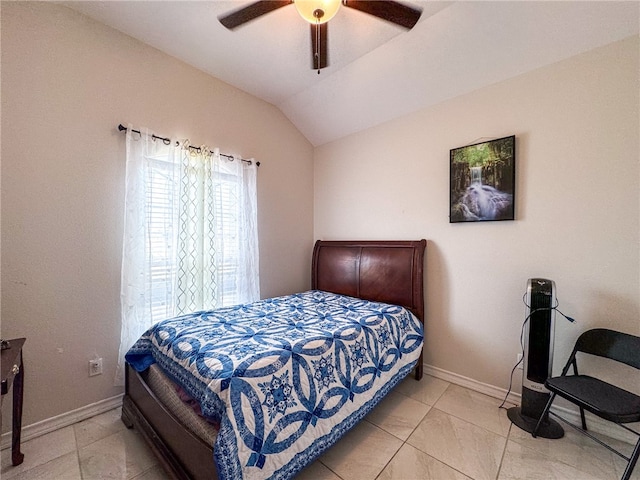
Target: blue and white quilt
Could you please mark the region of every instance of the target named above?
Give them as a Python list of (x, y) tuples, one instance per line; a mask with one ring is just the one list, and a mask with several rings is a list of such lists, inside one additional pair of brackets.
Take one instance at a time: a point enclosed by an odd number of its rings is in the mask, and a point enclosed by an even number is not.
[(127, 353), (126, 360), (139, 372), (156, 363), (191, 396), (199, 402), (204, 415), (220, 422), (220, 429), (214, 448), (214, 456), (220, 479), (287, 479), (293, 476), (335, 442), (361, 419), (415, 366), (423, 346), (423, 325), (410, 311), (401, 307), (318, 291), (308, 292), (263, 300), (248, 304), (195, 313), (163, 321), (150, 328)]

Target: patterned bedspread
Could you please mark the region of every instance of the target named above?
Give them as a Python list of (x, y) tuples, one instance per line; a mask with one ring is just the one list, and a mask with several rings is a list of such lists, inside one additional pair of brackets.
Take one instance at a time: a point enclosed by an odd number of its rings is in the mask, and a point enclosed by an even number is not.
[(309, 292), (263, 300), (254, 303), (190, 314), (160, 322), (145, 333), (128, 352), (126, 359), (136, 370), (142, 371), (155, 362), (191, 396), (199, 402), (204, 415), (219, 421), (221, 426), (214, 448), (214, 456), (220, 480), (243, 479), (289, 479), (334, 443), (370, 411), (394, 385), (407, 375), (415, 365), (423, 346), (423, 326), (414, 315), (402, 307), (374, 302), (318, 291)]

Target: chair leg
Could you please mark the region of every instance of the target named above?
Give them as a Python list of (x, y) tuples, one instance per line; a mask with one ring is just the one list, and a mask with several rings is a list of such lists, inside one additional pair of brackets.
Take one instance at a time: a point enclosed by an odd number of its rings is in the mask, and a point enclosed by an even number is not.
[(635, 447), (630, 457), (630, 459), (624, 472), (621, 480), (629, 480), (636, 464), (640, 455), (640, 438), (635, 446)]
[(534, 429), (532, 433), (532, 435), (535, 439), (537, 436), (537, 434), (543, 421), (547, 416), (553, 401), (555, 398), (556, 394), (552, 393)]
[(587, 431), (586, 421), (585, 418), (584, 410), (581, 406), (580, 409), (580, 413), (582, 425), (583, 430)]

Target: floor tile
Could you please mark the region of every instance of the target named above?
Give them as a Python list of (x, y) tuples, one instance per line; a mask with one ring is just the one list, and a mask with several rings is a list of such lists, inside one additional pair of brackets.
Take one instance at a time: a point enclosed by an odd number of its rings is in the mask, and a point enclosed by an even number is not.
[[(409, 377), (389, 394), (366, 418), (335, 445), (297, 476), (295, 480), (497, 480), (543, 480), (619, 480), (627, 463), (594, 441), (566, 427), (564, 438), (557, 440), (535, 438), (506, 421), (505, 410), (497, 410), (498, 400), (426, 375), (420, 383)], [(114, 410), (23, 443), (24, 463), (17, 467), (10, 466), (10, 448), (2, 451), (2, 480), (80, 480), (114, 479), (131, 480), (166, 480), (170, 478), (160, 466), (150, 450), (136, 431), (125, 429), (120, 420), (120, 409)], [(629, 455), (633, 446), (620, 441), (600, 436), (602, 440)], [(640, 466), (632, 474), (632, 480), (640, 480)]]
[(577, 466), (571, 466), (556, 460), (538, 451), (526, 447), (516, 442), (508, 441), (498, 480), (603, 480), (610, 477), (603, 477), (601, 471), (592, 471), (588, 463)]
[(121, 420), (121, 409), (117, 408), (77, 423), (73, 426), (76, 437), (76, 441), (79, 449), (89, 444), (118, 432), (126, 428)]
[(472, 391), (466, 388), (451, 384), (437, 401), (435, 407), (442, 411), (462, 419), (493, 432), (506, 437), (508, 435), (511, 423), (506, 414), (506, 409), (500, 409), (499, 406), (502, 401), (484, 394)]
[(436, 409), (432, 408), (407, 441), (411, 445), (459, 471), (478, 480), (495, 480), (506, 442), (506, 438)]
[(318, 460), (313, 463), (301, 471), (295, 478), (297, 480), (341, 480), (340, 477), (333, 472), (326, 466)]
[(555, 461), (569, 465), (584, 468), (588, 466), (587, 470), (602, 479), (615, 479), (619, 478), (615, 467), (616, 455), (589, 438), (575, 431), (569, 427), (564, 427), (565, 433), (563, 438), (557, 439), (533, 438), (531, 434), (513, 426), (509, 439), (514, 442), (533, 450)]
[(3, 480), (7, 480), (23, 472), (47, 463), (52, 460), (74, 451), (76, 451), (76, 444), (73, 427), (69, 426), (52, 432), (25, 442), (21, 446), (21, 451), (24, 455), (24, 460), (22, 464), (15, 467), (11, 465), (11, 449), (9, 448), (2, 451), (2, 461), (1, 476)]
[(406, 378), (396, 386), (395, 391), (403, 394), (421, 402), (431, 406), (434, 405), (450, 384), (443, 380), (425, 374), (421, 380), (417, 381), (411, 376)]
[(403, 444), (401, 440), (366, 421), (362, 421), (351, 430), (340, 440), (320, 457), (320, 461), (344, 480), (373, 480), (380, 473)]
[(376, 480), (407, 480), (411, 479), (430, 480), (468, 480), (468, 477), (432, 457), (405, 443)]
[[(621, 478), (625, 470), (627, 463), (623, 458), (616, 457), (615, 465), (617, 476), (617, 478)], [(640, 462), (638, 462), (635, 467), (631, 475), (630, 480), (640, 480)]]
[(427, 413), (431, 407), (425, 404), (399, 393), (392, 391), (367, 415), (366, 420), (378, 426), (387, 432), (392, 434), (402, 440), (406, 440)]
[(136, 477), (132, 480), (171, 480), (171, 477), (164, 470), (160, 465), (156, 465)]
[(134, 431), (126, 429), (79, 449), (78, 453), (83, 480), (104, 479), (131, 479), (151, 468), (156, 462), (155, 458), (139, 435)]
[[(590, 432), (595, 436), (608, 445), (625, 455), (629, 458), (635, 445), (627, 442), (612, 438), (602, 434)], [(599, 446), (596, 448), (598, 448), (610, 455), (615, 468), (615, 478), (617, 479), (621, 478), (623, 474), (628, 462), (617, 455), (608, 451), (605, 447)], [(640, 480), (640, 461), (633, 471), (631, 476), (631, 480)], [(585, 436), (576, 432), (572, 432), (581, 437), (583, 441), (586, 440)], [(637, 429), (637, 424), (629, 424), (631, 425)], [(588, 441), (593, 443), (593, 440), (589, 439)]]
[(54, 459), (46, 463), (24, 471), (14, 476), (10, 477), (13, 480), (81, 480), (81, 476), (78, 459), (77, 452), (74, 451)]

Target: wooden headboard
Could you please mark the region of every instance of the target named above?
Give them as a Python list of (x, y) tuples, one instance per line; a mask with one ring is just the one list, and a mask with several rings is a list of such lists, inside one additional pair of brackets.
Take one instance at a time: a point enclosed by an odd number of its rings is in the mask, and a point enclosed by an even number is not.
[(424, 323), (424, 284), (423, 273), (426, 239), (416, 241), (317, 241), (314, 248), (312, 267), (312, 288), (364, 299), (405, 306)]

